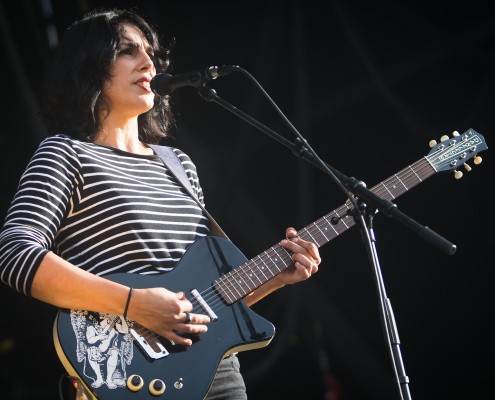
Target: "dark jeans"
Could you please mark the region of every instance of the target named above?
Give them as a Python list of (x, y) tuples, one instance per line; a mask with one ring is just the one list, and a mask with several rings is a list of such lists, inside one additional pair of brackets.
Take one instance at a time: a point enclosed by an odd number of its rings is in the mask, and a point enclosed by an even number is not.
[(240, 372), (240, 365), (238, 357), (236, 355), (232, 355), (227, 357), (220, 362), (217, 372), (205, 400), (246, 400), (247, 398), (245, 383)]

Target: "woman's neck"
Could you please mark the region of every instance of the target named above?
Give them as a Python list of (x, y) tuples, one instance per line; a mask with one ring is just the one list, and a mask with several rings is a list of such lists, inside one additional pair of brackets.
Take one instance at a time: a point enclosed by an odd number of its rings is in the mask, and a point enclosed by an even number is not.
[(153, 155), (153, 150), (139, 140), (137, 118), (125, 122), (127, 123), (117, 123), (108, 118), (103, 122), (102, 127), (95, 137), (94, 143), (112, 147), (128, 152), (137, 154), (148, 155)]

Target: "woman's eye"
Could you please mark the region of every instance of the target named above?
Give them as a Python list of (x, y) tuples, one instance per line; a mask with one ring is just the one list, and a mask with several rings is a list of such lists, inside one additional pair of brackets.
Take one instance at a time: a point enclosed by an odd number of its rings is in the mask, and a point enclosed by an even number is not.
[(123, 48), (119, 51), (119, 55), (135, 55), (137, 51), (137, 48), (134, 46), (130, 47), (127, 47)]

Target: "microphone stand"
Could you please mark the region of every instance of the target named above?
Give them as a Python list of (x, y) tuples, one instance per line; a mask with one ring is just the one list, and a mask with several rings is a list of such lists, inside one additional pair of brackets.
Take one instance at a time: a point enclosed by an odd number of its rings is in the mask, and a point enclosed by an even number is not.
[[(199, 86), (198, 93), (205, 101), (214, 102), (241, 118), (291, 150), (297, 156), (310, 163), (329, 175), (346, 194), (354, 207), (354, 218), (361, 228), (362, 236), (367, 248), (369, 258), (374, 270), (379, 297), (381, 322), (387, 342), (400, 394), (402, 400), (410, 400), (409, 379), (405, 371), (400, 348), (400, 341), (391, 303), (386, 294), (384, 283), (380, 268), (376, 246), (376, 239), (372, 228), (373, 216), (377, 210), (389, 217), (394, 218), (415, 232), (421, 237), (444, 252), (450, 255), (455, 253), (456, 246), (427, 227), (420, 224), (400, 211), (395, 204), (376, 195), (367, 189), (365, 184), (352, 177), (347, 176), (321, 160), (311, 148), (303, 137), (293, 128), (297, 135), (293, 143), (218, 96), (215, 90), (206, 86)], [(367, 216), (367, 224), (363, 216)]]

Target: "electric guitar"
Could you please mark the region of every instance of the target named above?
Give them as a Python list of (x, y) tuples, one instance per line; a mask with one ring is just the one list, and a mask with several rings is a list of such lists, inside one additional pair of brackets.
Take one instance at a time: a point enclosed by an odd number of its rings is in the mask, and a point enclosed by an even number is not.
[[(255, 313), (241, 301), (246, 295), (292, 265), (291, 255), (278, 243), (249, 261), (229, 240), (210, 235), (197, 241), (186, 252), (174, 270), (165, 274), (149, 276), (124, 273), (109, 275), (108, 279), (136, 288), (163, 286), (172, 291), (185, 291), (194, 308), (193, 313), (207, 313), (212, 320), (206, 333), (199, 335), (187, 335), (194, 343), (188, 347), (178, 345), (160, 336), (131, 320), (118, 316), (79, 310), (60, 309), (54, 322), (53, 335), (57, 353), (68, 374), (78, 380), (89, 399), (117, 400), (142, 399), (196, 400), (205, 398), (220, 362), (225, 355), (267, 346), (275, 335), (275, 328), (270, 322)], [(432, 145), (429, 154), (370, 189), (377, 195), (388, 200), (393, 200), (436, 173), (455, 170), (456, 177), (462, 174), (457, 168), (463, 166), (470, 171), (467, 161), (473, 158), (474, 164), (480, 164), (481, 158), (476, 154), (488, 148), (482, 136), (472, 129)], [(356, 222), (348, 213), (353, 203), (348, 202), (299, 231), (298, 236), (319, 246), (324, 245), (352, 227)], [(112, 335), (110, 343), (102, 348), (92, 339), (98, 334), (104, 338), (110, 324), (116, 333)]]

